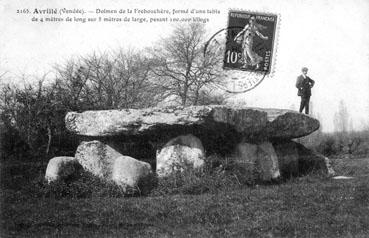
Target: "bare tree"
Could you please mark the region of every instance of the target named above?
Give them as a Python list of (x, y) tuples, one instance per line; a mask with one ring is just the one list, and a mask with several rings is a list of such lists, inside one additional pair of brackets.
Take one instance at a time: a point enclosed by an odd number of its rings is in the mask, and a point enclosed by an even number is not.
[[(0, 72), (0, 80), (2, 80), (6, 75), (8, 73), (6, 70), (5, 72)], [(1, 81), (0, 82), (1, 82)]]
[(64, 64), (55, 66), (56, 73), (55, 86), (57, 93), (56, 97), (57, 97), (59, 102), (65, 106), (68, 110), (72, 110), (74, 111), (87, 109), (92, 102), (89, 86), (88, 88), (87, 82), (90, 78), (90, 68), (83, 64), (82, 59), (76, 60), (69, 60)]
[(115, 106), (119, 108), (138, 107), (146, 107), (155, 106), (162, 98), (163, 90), (151, 82), (150, 71), (151, 66), (154, 62), (143, 54), (142, 52), (137, 52), (131, 49), (125, 51), (121, 50), (116, 54), (114, 56), (115, 60), (114, 65), (115, 63), (113, 74), (115, 78), (115, 86), (110, 88), (114, 93), (113, 101), (115, 101)]
[(206, 88), (220, 83), (220, 78), (221, 70), (220, 65), (222, 61), (222, 56), (219, 50), (213, 49), (208, 50), (206, 54), (203, 53), (205, 38), (205, 29), (203, 24), (190, 24), (188, 25), (180, 25), (176, 27), (171, 35), (159, 42), (157, 47), (152, 52), (156, 62), (155, 67), (152, 67), (152, 71), (156, 78), (157, 83), (167, 92), (167, 96), (174, 95), (180, 98), (182, 105), (195, 104), (199, 104), (200, 92)]
[(36, 149), (39, 141), (41, 141), (47, 137), (46, 154), (50, 151), (49, 150), (52, 138), (52, 128), (55, 109), (53, 103), (50, 101), (53, 94), (53, 88), (44, 85), (44, 83), (47, 73), (40, 78), (38, 78), (38, 84), (37, 86), (24, 82), (23, 87), (9, 84), (4, 86), (1, 95), (0, 105), (1, 111), (1, 119), (7, 128), (13, 128), (17, 130), (29, 148)]
[(79, 58), (77, 61), (69, 61), (63, 66), (57, 66), (58, 76), (57, 84), (60, 92), (67, 96), (66, 102), (71, 110), (102, 109), (125, 108), (129, 107), (133, 108), (154, 106), (160, 99), (160, 88), (151, 83), (149, 74), (151, 61), (140, 52), (132, 49), (126, 50), (120, 49), (119, 51), (110, 53), (105, 52), (101, 54), (94, 53), (88, 56)]
[(349, 116), (346, 105), (345, 104), (343, 100), (342, 99), (339, 103), (338, 111), (335, 113), (334, 117), (334, 121), (335, 131), (340, 132), (346, 133), (348, 130)]

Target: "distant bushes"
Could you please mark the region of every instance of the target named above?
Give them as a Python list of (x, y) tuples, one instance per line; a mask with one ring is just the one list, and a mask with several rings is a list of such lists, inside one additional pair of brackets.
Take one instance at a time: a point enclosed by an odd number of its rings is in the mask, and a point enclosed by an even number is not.
[(344, 133), (340, 132), (328, 133), (322, 133), (318, 135), (307, 136), (306, 138), (302, 139), (302, 143), (322, 154), (326, 156), (338, 156), (342, 155), (356, 157), (363, 157), (369, 155), (369, 131), (362, 131), (360, 132), (350, 132)]

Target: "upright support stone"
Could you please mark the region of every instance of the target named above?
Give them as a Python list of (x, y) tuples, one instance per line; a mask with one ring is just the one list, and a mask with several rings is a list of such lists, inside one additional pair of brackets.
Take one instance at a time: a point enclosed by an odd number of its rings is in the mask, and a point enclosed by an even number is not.
[(256, 162), (258, 158), (258, 153), (257, 155), (258, 150), (258, 146), (256, 144), (246, 143), (239, 143), (236, 147), (235, 155), (234, 159), (237, 164), (245, 168), (249, 168), (249, 170), (253, 173), (254, 173)]
[(167, 142), (164, 147), (166, 147), (174, 145), (179, 145), (186, 146), (192, 148), (196, 148), (200, 150), (203, 154), (205, 154), (205, 150), (202, 143), (200, 139), (195, 136), (191, 134), (186, 134), (188, 135), (181, 135), (174, 138)]
[(322, 172), (328, 176), (334, 176), (335, 172), (332, 167), (328, 158), (323, 155), (322, 155), (307, 148), (301, 144), (294, 142), (296, 145), (298, 151), (299, 159), (299, 170), (300, 174), (306, 174), (313, 171), (318, 171)]
[(205, 152), (202, 144), (200, 140), (196, 137), (190, 134), (186, 135), (179, 136), (170, 140), (157, 154), (156, 161), (157, 161), (156, 170), (159, 177), (163, 177), (168, 176), (176, 172), (183, 172), (191, 170), (201, 170), (205, 163)]
[(261, 174), (260, 174), (263, 181), (268, 181), (273, 179), (277, 179), (280, 175), (278, 160), (278, 158), (274, 149), (271, 143), (269, 142), (264, 142), (258, 145), (258, 156), (257, 165), (260, 169), (261, 170)]
[(235, 161), (241, 166), (245, 166), (249, 172), (256, 176), (254, 179), (259, 179), (263, 181), (269, 181), (273, 179), (277, 179), (280, 175), (278, 161), (276, 154), (272, 145), (268, 142), (264, 142), (260, 144), (252, 144), (243, 142), (237, 145), (235, 155)]
[(78, 160), (84, 169), (90, 172), (94, 175), (102, 178), (108, 181), (113, 181), (127, 191), (128, 188), (136, 189), (140, 185), (140, 181), (146, 184), (150, 183), (144, 180), (152, 180), (152, 172), (150, 164), (140, 161), (128, 156), (124, 156), (107, 145), (95, 140), (96, 141), (82, 142), (78, 148), (75, 156)]
[(54, 182), (60, 180), (66, 179), (77, 174), (80, 167), (80, 165), (77, 159), (73, 157), (61, 156), (59, 157), (55, 157), (50, 160), (47, 166), (46, 172), (45, 175), (45, 179), (49, 182), (47, 183)]
[[(112, 180), (118, 185), (125, 188), (140, 188), (141, 192), (146, 193), (146, 190), (152, 188), (154, 184), (149, 184), (150, 182), (153, 183), (154, 181), (144, 181), (147, 180), (152, 180), (153, 176), (150, 164), (140, 161), (128, 156), (120, 156), (115, 159), (112, 170)], [(140, 186), (144, 184), (150, 186)]]
[(282, 178), (283, 177), (288, 178), (292, 176), (297, 176), (299, 173), (299, 159), (297, 147), (295, 143), (291, 141), (284, 141), (282, 142), (277, 142), (273, 143), (273, 146), (276, 152), (278, 159), (279, 166)]
[(78, 147), (75, 156), (79, 162), (86, 171), (90, 172), (94, 175), (103, 178), (107, 178), (111, 177), (112, 170), (115, 159), (122, 155), (111, 147), (96, 140), (94, 141), (86, 142), (82, 142)]

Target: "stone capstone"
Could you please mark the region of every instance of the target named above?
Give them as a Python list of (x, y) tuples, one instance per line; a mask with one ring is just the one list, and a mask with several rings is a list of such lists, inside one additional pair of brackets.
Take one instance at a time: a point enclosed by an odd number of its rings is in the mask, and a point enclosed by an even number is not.
[(260, 138), (264, 139), (273, 138), (281, 138), (288, 139), (301, 137), (311, 133), (319, 128), (319, 121), (307, 115), (298, 113), (290, 110), (253, 108), (216, 105), (200, 106), (161, 108), (131, 109), (91, 111), (86, 111), (81, 113), (73, 112), (67, 113), (65, 120), (66, 126), (69, 131), (82, 136), (88, 136), (101, 137), (121, 135), (130, 136), (138, 136), (159, 135), (165, 133), (173, 133), (172, 137), (189, 132), (197, 136), (201, 135), (203, 132), (214, 134), (232, 130), (236, 134), (242, 135), (244, 139), (251, 139)]
[(55, 157), (51, 159), (48, 163), (45, 175), (45, 179), (46, 179), (48, 183), (53, 182), (60, 180), (66, 179), (74, 175), (79, 172), (80, 165), (75, 157), (59, 156), (61, 157)]

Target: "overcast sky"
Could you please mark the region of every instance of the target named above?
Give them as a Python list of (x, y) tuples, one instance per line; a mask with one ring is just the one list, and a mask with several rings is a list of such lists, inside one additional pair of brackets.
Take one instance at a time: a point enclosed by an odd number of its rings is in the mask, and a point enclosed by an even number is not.
[[(97, 8), (104, 9), (170, 9), (217, 9), (221, 13), (202, 15), (210, 20), (206, 25), (209, 33), (215, 32), (219, 29), (226, 27), (228, 9), (237, 9), (276, 13), (281, 16), (274, 76), (267, 78), (256, 88), (246, 93), (233, 96), (232, 101), (245, 103), (249, 106), (276, 108), (298, 108), (299, 100), (295, 86), (296, 77), (300, 74), (301, 66), (309, 67), (309, 75), (317, 82), (312, 92), (313, 113), (319, 114), (324, 130), (330, 132), (333, 128), (333, 115), (337, 110), (339, 101), (344, 100), (352, 119), (354, 128), (359, 129), (369, 124), (369, 30), (369, 0), (322, 0), (318, 1), (292, 0), (276, 0), (204, 1), (175, 1), (171, 0), (127, 1), (110, 0), (92, 1), (29, 0), (25, 1), (9, 0), (0, 0), (0, 72), (9, 71), (8, 76), (23, 74), (36, 75), (50, 71), (55, 63), (61, 63), (70, 58), (88, 54), (94, 51), (114, 50), (120, 47), (133, 47), (142, 48), (153, 44), (162, 37), (171, 33), (171, 23), (110, 23), (83, 23), (69, 22), (35, 23), (30, 21), (32, 14), (16, 14), (17, 10), (28, 9), (32, 12), (36, 8), (42, 9), (51, 8), (82, 9), (95, 12)], [(96, 14), (88, 13), (84, 16), (96, 16)]]

